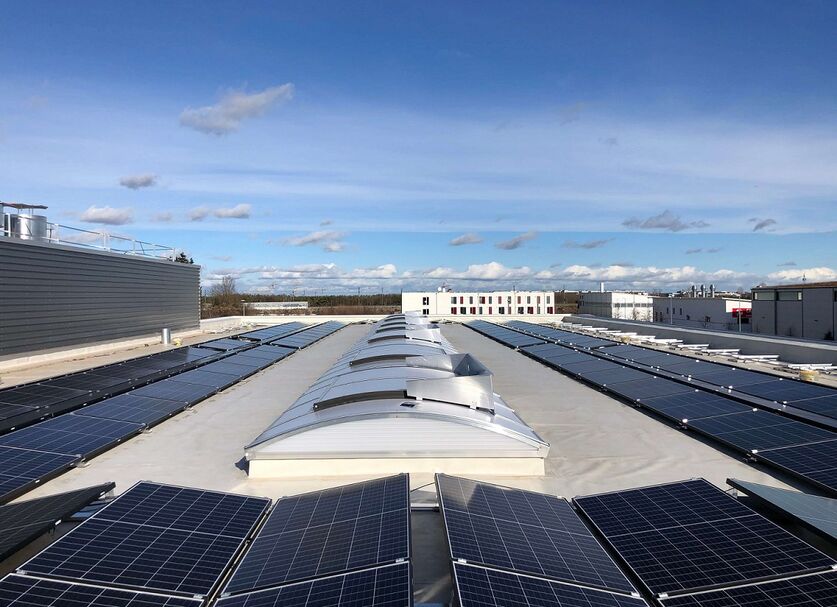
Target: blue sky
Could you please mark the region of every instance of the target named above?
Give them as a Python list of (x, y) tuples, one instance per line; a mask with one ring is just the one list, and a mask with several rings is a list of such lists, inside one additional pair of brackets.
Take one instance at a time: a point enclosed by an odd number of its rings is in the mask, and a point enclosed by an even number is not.
[(47, 204), (50, 218), (58, 223), (154, 241), (184, 249), (203, 266), (205, 285), (231, 273), (248, 289), (345, 291), (435, 287), (443, 281), (458, 287), (588, 288), (603, 280), (614, 288), (680, 288), (701, 281), (732, 289), (773, 282), (837, 278), (837, 5), (830, 2), (324, 2), (4, 3), (0, 31), (0, 200)]

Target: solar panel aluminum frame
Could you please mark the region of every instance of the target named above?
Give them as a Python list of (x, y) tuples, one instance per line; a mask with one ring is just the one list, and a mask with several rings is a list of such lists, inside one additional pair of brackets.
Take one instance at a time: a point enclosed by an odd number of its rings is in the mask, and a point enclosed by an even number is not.
[[(226, 581), (233, 564), (238, 563), (257, 530), (262, 526), (271, 503), (270, 499), (218, 491), (169, 484), (155, 483), (151, 481), (139, 481), (79, 525), (69, 531), (58, 540), (23, 563), (16, 570), (17, 574), (64, 582), (135, 592), (167, 596), (175, 598), (197, 599), (203, 601), (215, 595)], [(123, 522), (118, 520), (98, 519), (99, 515), (118, 502), (120, 496), (143, 483), (149, 483), (182, 489), (265, 500), (264, 508), (258, 518), (252, 525), (248, 533), (240, 538), (230, 535), (223, 536), (239, 540), (236, 548), (229, 558), (210, 589), (203, 595), (182, 591), (166, 589), (166, 590), (115, 583), (106, 583), (80, 579), (52, 574), (46, 574), (27, 571), (26, 566), (37, 559), (53, 545), (81, 530), (87, 522), (101, 520), (106, 523), (130, 525), (139, 529), (143, 527), (152, 527), (158, 529), (168, 529), (168, 528), (140, 523)], [(203, 532), (172, 529), (184, 533), (200, 533), (204, 535), (220, 535)]]
[[(455, 564), (465, 565), (488, 570), (494, 570), (502, 573), (521, 576), (593, 591), (624, 597), (639, 597), (638, 592), (629, 592), (612, 588), (608, 588), (590, 583), (576, 581), (568, 579), (558, 579), (531, 572), (524, 572), (495, 565), (468, 561), (464, 559), (455, 558), (453, 554), (453, 546), (446, 518), (444, 514), (445, 509), (443, 493), (439, 484), (440, 473), (436, 473), (433, 477), (440, 508), (442, 524), (448, 549), (452, 579), (455, 579)], [(632, 585), (632, 580), (626, 575), (613, 555), (613, 551), (608, 543), (603, 542), (595, 533), (590, 532), (590, 536), (599, 546), (605, 554), (630, 585)], [(490, 483), (483, 484), (490, 484), (505, 489), (520, 491), (527, 491)], [(580, 524), (587, 527), (584, 517), (578, 516)], [(559, 496), (548, 496), (561, 499)], [(472, 481), (479, 483), (483, 481)]]
[[(754, 578), (734, 583), (724, 583), (704, 586), (697, 588), (689, 588), (658, 593), (652, 590), (634, 567), (622, 556), (599, 526), (589, 517), (583, 507), (577, 503), (577, 499), (622, 493), (626, 491), (642, 490), (676, 484), (678, 482), (667, 482), (583, 496), (577, 496), (573, 498), (573, 502), (583, 517), (595, 531), (594, 534), (601, 543), (617, 556), (620, 564), (630, 572), (630, 577), (639, 582), (644, 592), (660, 601), (666, 599), (713, 591), (740, 586), (780, 580), (807, 575), (819, 574), (837, 570), (837, 565), (827, 566), (807, 571), (790, 574), (779, 574)], [(780, 529), (777, 525), (748, 506), (741, 505), (752, 511), (753, 515), (759, 516)], [(681, 482), (700, 480), (708, 482), (701, 478), (685, 479)], [(807, 543), (787, 532), (802, 543)], [(726, 494), (731, 499), (738, 501), (730, 495)], [(725, 494), (722, 490), (718, 488), (718, 491)], [(812, 547), (815, 551), (822, 552), (817, 549)], [(628, 533), (629, 536), (637, 533)]]

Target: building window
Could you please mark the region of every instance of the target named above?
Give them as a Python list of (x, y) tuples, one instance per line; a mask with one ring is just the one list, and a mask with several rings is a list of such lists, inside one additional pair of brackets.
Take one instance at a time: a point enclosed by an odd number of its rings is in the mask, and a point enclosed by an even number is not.
[(474, 303), (474, 299), (473, 296), (469, 296), (469, 304), (473, 304)]
[(474, 306), (470, 308), (470, 314), (472, 315), (476, 315), (476, 307)]
[(546, 303), (549, 304), (551, 303), (551, 296), (546, 296)]
[(464, 315), (468, 312), (466, 312), (466, 307), (462, 306), (461, 308), (460, 306), (460, 313)]
[(492, 296), (489, 296), (488, 299), (488, 303), (490, 304), (494, 303), (492, 301)]
[(457, 299), (454, 295), (454, 297), (451, 297), (451, 304), (455, 304), (457, 303)]
[(517, 296), (517, 302), (518, 304), (522, 303), (522, 298), (521, 296)]
[(486, 303), (485, 299), (486, 300), (485, 296), (480, 296), (479, 298), (479, 302), (480, 304), (484, 304)]
[(778, 301), (798, 301), (802, 300), (802, 291), (786, 290), (778, 290)]
[(453, 315), (457, 314), (457, 308), (455, 307), (451, 307), (451, 314)]
[(422, 312), (423, 315), (429, 315), (429, 309), (423, 309)]
[(536, 301), (537, 304), (540, 304), (541, 302), (541, 296), (537, 296)]
[(429, 305), (429, 296), (427, 296), (422, 298), (422, 305)]
[(524, 314), (524, 307), (520, 306), (517, 309), (517, 314), (522, 315)]
[(462, 304), (464, 303), (464, 296), (460, 296), (459, 299), (459, 303)]
[(479, 316), (480, 315), (484, 314), (483, 313), (483, 308), (481, 305), (478, 309)]
[(501, 315), (505, 314), (505, 308), (504, 306), (500, 306), (498, 309), (498, 313)]
[(490, 305), (488, 308), (488, 315), (492, 315), (492, 308)]
[(767, 291), (755, 291), (753, 295), (755, 300), (764, 301), (772, 300), (776, 300), (776, 292), (771, 290)]
[(547, 308), (547, 314), (553, 314), (553, 307), (549, 306)]

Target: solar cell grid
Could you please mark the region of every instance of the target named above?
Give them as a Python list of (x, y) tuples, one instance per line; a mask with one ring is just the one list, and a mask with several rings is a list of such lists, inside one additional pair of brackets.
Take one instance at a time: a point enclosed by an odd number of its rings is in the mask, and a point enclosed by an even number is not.
[(835, 433), (818, 427), (764, 411), (748, 411), (743, 412), (688, 421), (688, 426), (733, 446), (748, 451), (753, 451), (826, 441), (837, 438)]
[(38, 384), (29, 384), (6, 389), (0, 392), (0, 403), (38, 407), (47, 407), (70, 400), (76, 400), (90, 395), (89, 391)]
[(190, 370), (177, 376), (179, 382), (180, 381), (223, 389), (237, 382), (238, 378), (235, 374), (229, 374), (212, 371), (202, 367), (202, 368)]
[(581, 373), (580, 375), (587, 380), (602, 386), (609, 386), (616, 383), (644, 379), (648, 378), (648, 374), (631, 368), (617, 366), (611, 370)]
[(743, 387), (739, 390), (744, 393), (780, 402), (785, 402), (813, 398), (833, 396), (837, 393), (834, 389), (823, 386), (817, 386), (793, 380), (781, 379)]
[(117, 420), (103, 419), (75, 415), (71, 413), (49, 419), (29, 427), (18, 430), (0, 437), (0, 446), (13, 447), (56, 453), (85, 456), (96, 452), (141, 431), (143, 426), (139, 424)]
[(122, 394), (109, 398), (74, 412), (74, 415), (81, 417), (91, 417), (127, 421), (140, 424), (152, 425), (184, 409), (186, 405), (182, 402), (140, 396), (133, 393)]
[(7, 501), (14, 493), (32, 483), (66, 469), (79, 460), (77, 456), (49, 453), (25, 449), (0, 446), (0, 502)]
[(19, 416), (34, 412), (38, 408), (22, 405), (13, 405), (0, 403), (0, 420), (12, 419)]
[(643, 401), (650, 398), (680, 394), (687, 394), (695, 391), (694, 388), (668, 379), (646, 375), (643, 379), (608, 384), (608, 389), (626, 398), (636, 401)]
[(696, 379), (717, 385), (737, 389), (746, 386), (772, 381), (775, 379), (771, 376), (754, 372), (726, 367), (720, 370), (714, 366), (709, 368), (704, 372), (693, 373), (692, 377)]
[(412, 603), (411, 597), (412, 593), (409, 564), (402, 563), (287, 585), (281, 587), (223, 598), (217, 602), (218, 607), (409, 607)]
[(641, 598), (610, 593), (547, 580), (458, 563), (454, 563), (453, 567), (457, 594), (461, 607), (521, 607), (546, 606), (550, 605), (564, 607), (646, 607), (646, 603)]
[(262, 515), (269, 505), (269, 500), (233, 494), (192, 489), (141, 481), (95, 515), (97, 519), (230, 536), (237, 538), (246, 538), (253, 525)]
[(687, 393), (643, 399), (643, 406), (665, 416), (678, 421), (699, 419), (706, 417), (751, 411), (752, 408), (727, 398), (704, 391), (694, 391)]
[(560, 580), (626, 592), (634, 591), (630, 583), (580, 520), (566, 500), (545, 495), (500, 487), (444, 475), (436, 475), (447, 534), (453, 559)]
[(237, 593), (396, 561), (409, 558), (409, 488), (407, 475), (392, 477), (286, 498), (279, 501), (227, 586), (224, 592)]
[(107, 588), (98, 586), (78, 584), (54, 580), (48, 580), (12, 574), (0, 580), (0, 604), (9, 607), (197, 607), (201, 605), (200, 600)]
[(816, 398), (790, 401), (789, 406), (828, 417), (837, 418), (837, 396), (829, 396)]
[(123, 378), (97, 374), (76, 373), (67, 376), (46, 380), (41, 384), (56, 387), (62, 387), (94, 392), (99, 392), (118, 385), (126, 383)]
[(177, 401), (189, 404), (203, 399), (217, 392), (217, 388), (210, 386), (206, 386), (180, 381), (175, 377), (159, 381), (152, 384), (135, 389), (132, 394), (142, 396)]
[(837, 494), (837, 439), (825, 442), (801, 445), (777, 449), (760, 451), (756, 456), (757, 460), (765, 461), (804, 477), (827, 488), (833, 493)]

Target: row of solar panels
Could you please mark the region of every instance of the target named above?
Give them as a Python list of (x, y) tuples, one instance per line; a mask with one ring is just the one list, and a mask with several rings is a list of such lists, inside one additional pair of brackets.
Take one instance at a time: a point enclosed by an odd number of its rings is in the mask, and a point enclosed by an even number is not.
[(743, 369), (716, 362), (699, 360), (678, 354), (664, 352), (630, 344), (620, 344), (610, 341), (522, 321), (511, 321), (508, 326), (560, 343), (593, 350), (595, 354), (611, 359), (635, 363), (641, 367), (661, 371), (704, 388), (722, 393), (732, 393), (756, 404), (780, 409), (786, 413), (794, 413), (810, 418), (811, 414), (823, 417), (837, 423), (837, 389), (788, 378), (780, 378), (767, 373)]
[[(216, 599), (218, 607), (363, 607), (407, 607), (412, 606), (409, 477), (404, 474), (280, 499), (272, 508), (266, 499), (141, 482), (0, 581), (0, 604), (38, 607), (65, 605), (198, 606)], [(576, 498), (572, 500), (439, 474), (436, 483), (458, 600), (461, 607), (557, 606), (570, 607), (647, 607), (628, 575), (639, 582), (644, 592), (665, 607), (755, 607), (760, 606), (833, 607), (837, 592), (837, 562), (702, 479)]]
[(401, 475), (279, 499), (272, 508), (269, 499), (140, 482), (0, 581), (0, 604), (33, 607), (67, 605), (153, 607), (197, 607), (217, 598), (218, 607), (250, 607), (276, 605), (410, 606), (411, 602), (409, 483), (408, 475)]
[[(100, 401), (77, 410), (0, 436), (0, 503), (7, 501), (49, 478), (124, 441), (290, 355), (302, 346), (257, 345), (201, 366)], [(299, 334), (299, 343), (313, 343), (343, 325), (324, 329), (318, 325)], [(309, 330), (313, 335), (304, 337)]]
[(245, 350), (259, 344), (274, 341), (306, 328), (302, 322), (290, 322), (263, 330), (269, 332), (264, 339), (250, 336), (253, 332), (240, 335), (244, 339), (226, 338), (211, 340), (197, 345), (174, 349), (26, 384), (11, 387), (0, 390), (0, 434), (44, 418), (58, 415), (92, 402), (198, 367), (211, 361), (221, 359), (233, 352)]
[(665, 607), (690, 607), (833, 606), (837, 600), (837, 564), (834, 559), (797, 538), (702, 479), (573, 499), (574, 507), (565, 499), (437, 474), (437, 483), (460, 607), (498, 607), (543, 605), (639, 607), (647, 604), (590, 530), (592, 526), (621, 564), (652, 598)]
[(545, 342), (541, 339), (482, 321), (468, 324), (474, 329), (510, 346), (543, 363), (614, 394), (637, 406), (647, 409), (684, 427), (696, 431), (754, 459), (776, 467), (825, 491), (837, 494), (837, 433), (817, 426), (763, 410), (755, 409), (732, 399), (680, 382), (654, 375), (650, 370), (637, 370), (564, 345)]

